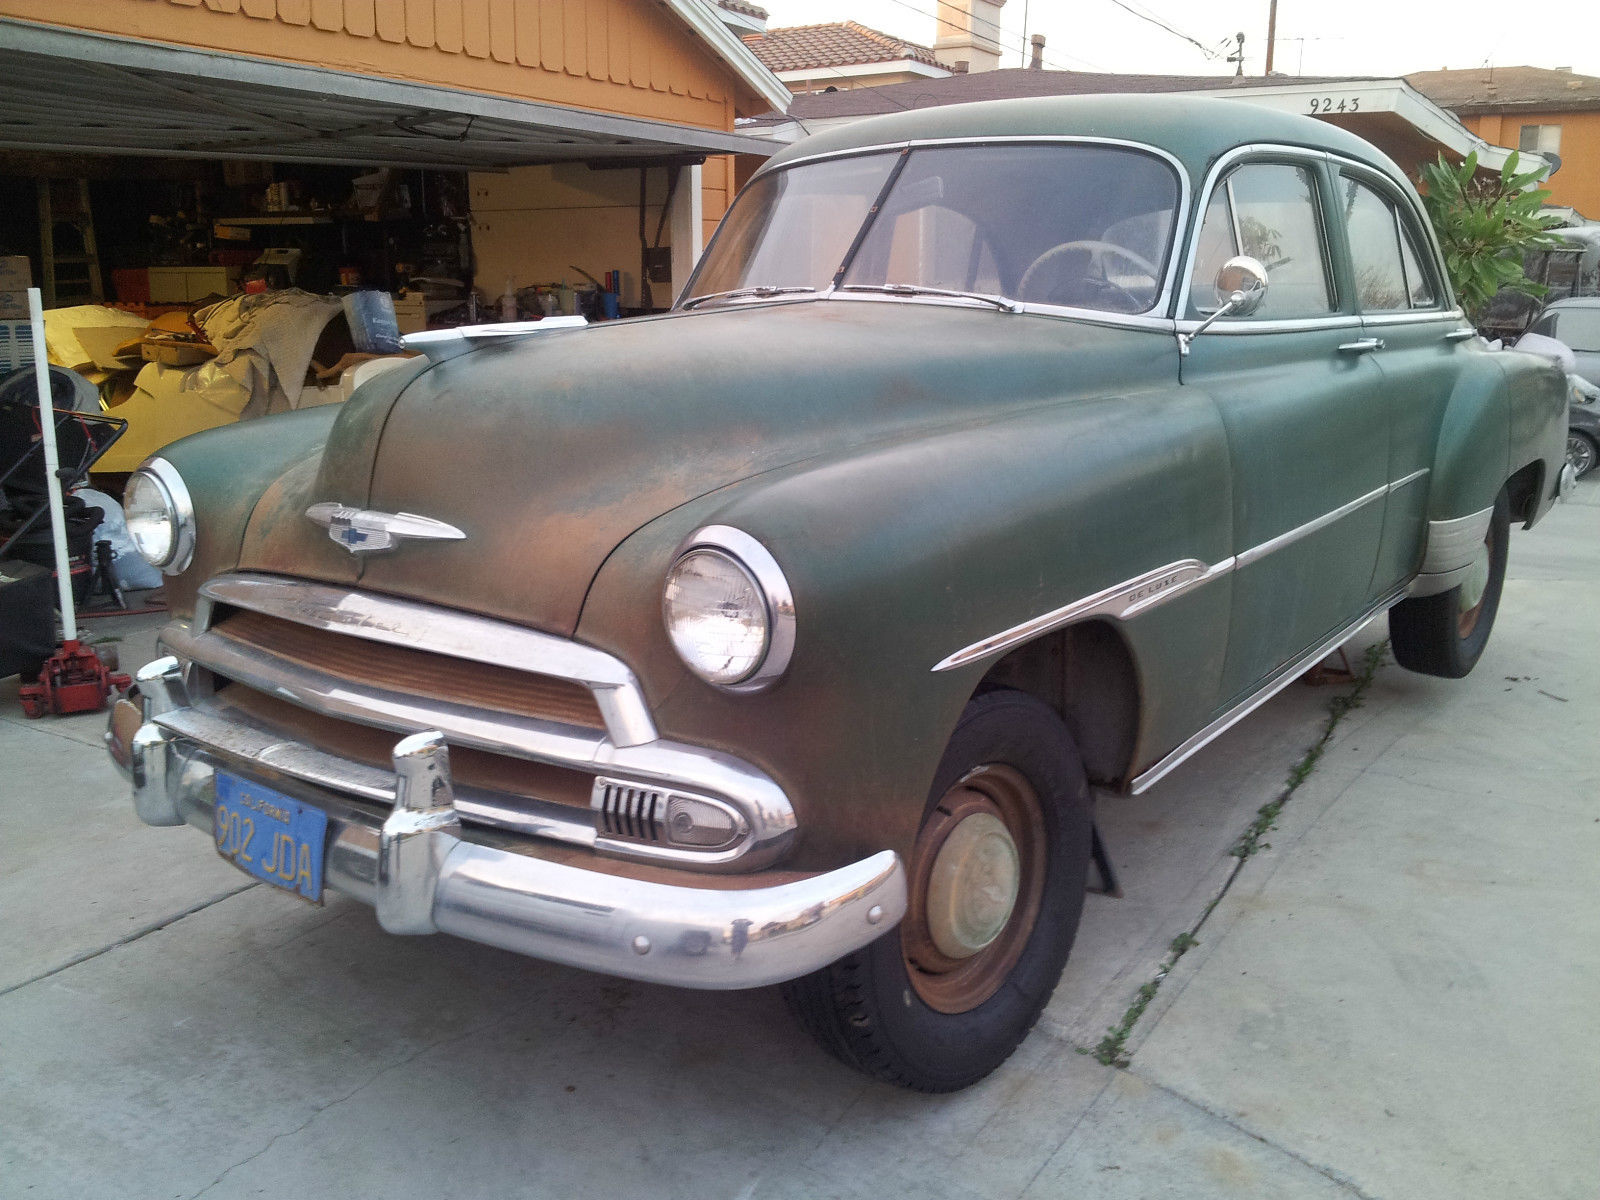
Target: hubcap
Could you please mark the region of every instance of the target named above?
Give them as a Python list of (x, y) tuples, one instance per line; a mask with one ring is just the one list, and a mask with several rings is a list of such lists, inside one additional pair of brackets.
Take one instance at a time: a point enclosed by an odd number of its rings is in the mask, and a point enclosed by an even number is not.
[(947, 791), (927, 817), (911, 858), (907, 915), (899, 928), (903, 954), (911, 987), (927, 1006), (944, 1013), (968, 1012), (996, 994), (1018, 962), (1032, 934), (1042, 901), (1046, 868), (1047, 841), (1039, 797), (1028, 780), (1012, 766), (989, 763), (972, 770)]
[(1576, 474), (1581, 475), (1585, 473), (1592, 467), (1595, 454), (1594, 449), (1587, 439), (1575, 434), (1569, 434), (1567, 446), (1567, 460), (1573, 467)]
[(929, 877), (927, 903), (928, 929), (938, 951), (953, 959), (967, 959), (992, 943), (1001, 934), (1014, 908), (1021, 879), (1020, 861), (1015, 842), (1003, 821), (991, 813), (979, 811), (965, 818), (948, 834), (935, 859)]

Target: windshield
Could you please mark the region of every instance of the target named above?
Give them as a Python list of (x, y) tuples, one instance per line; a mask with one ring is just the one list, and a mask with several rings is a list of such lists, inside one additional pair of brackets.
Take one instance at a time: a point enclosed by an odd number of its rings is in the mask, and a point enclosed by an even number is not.
[(1156, 303), (1172, 239), (1180, 186), (1174, 169), (1149, 153), (1100, 145), (1011, 144), (924, 148), (819, 161), (761, 175), (738, 197), (685, 295), (685, 303), (707, 303), (723, 293), (770, 294), (777, 289), (928, 289), (1125, 313), (1146, 312)]

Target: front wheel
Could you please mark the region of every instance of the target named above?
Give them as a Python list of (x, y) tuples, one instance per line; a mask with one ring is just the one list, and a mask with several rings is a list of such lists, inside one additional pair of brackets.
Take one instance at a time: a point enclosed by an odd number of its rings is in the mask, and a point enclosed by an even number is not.
[(1065, 725), (1050, 707), (1021, 691), (997, 690), (978, 695), (965, 708), (936, 773), (908, 871), (908, 910), (899, 928), (826, 968), (783, 986), (790, 1009), (823, 1046), (849, 1065), (887, 1081), (922, 1091), (949, 1092), (971, 1085), (1001, 1065), (1031, 1029), (1061, 976), (1081, 917), (1092, 837), (1088, 787), (1079, 756)]
[(1443, 593), (1403, 601), (1390, 609), (1389, 620), (1391, 643), (1398, 664), (1416, 672), (1450, 678), (1462, 678), (1472, 670), (1486, 645), (1496, 615), (1506, 569), (1510, 524), (1508, 495), (1503, 489), (1495, 502), (1486, 536), (1462, 582)]

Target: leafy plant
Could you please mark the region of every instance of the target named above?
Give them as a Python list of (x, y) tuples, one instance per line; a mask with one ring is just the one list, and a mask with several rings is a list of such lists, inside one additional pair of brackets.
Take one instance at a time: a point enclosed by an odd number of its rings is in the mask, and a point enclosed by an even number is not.
[(1435, 162), (1423, 166), (1424, 204), (1436, 229), (1454, 292), (1470, 320), (1480, 321), (1492, 299), (1502, 288), (1542, 297), (1546, 289), (1526, 277), (1523, 264), (1525, 252), (1557, 246), (1560, 240), (1545, 231), (1556, 221), (1539, 211), (1550, 192), (1530, 186), (1540, 179), (1540, 170), (1518, 173), (1518, 154), (1513, 151), (1497, 176), (1479, 177), (1476, 151), (1453, 167), (1441, 153)]

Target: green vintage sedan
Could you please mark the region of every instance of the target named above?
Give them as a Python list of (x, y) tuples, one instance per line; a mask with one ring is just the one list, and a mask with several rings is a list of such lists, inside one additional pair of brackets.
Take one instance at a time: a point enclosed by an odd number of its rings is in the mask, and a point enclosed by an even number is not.
[(1326, 124), (1225, 101), (1091, 97), (1010, 101), (896, 114), (819, 134), (777, 155), (740, 194), (672, 313), (588, 328), (436, 335), (420, 358), (366, 383), (348, 403), (201, 434), (169, 447), (130, 482), (127, 520), (145, 555), (170, 575), (165, 651), (113, 713), (108, 741), (147, 823), (200, 827), (240, 869), (315, 903), (331, 888), (369, 903), (392, 934), (444, 933), (610, 974), (700, 989), (782, 984), (795, 1013), (833, 1054), (870, 1073), (920, 1090), (956, 1090), (993, 1071), (1028, 1033), (1064, 970), (1082, 910), (1092, 839), (1091, 786), (1138, 795), (1385, 611), (1399, 662), (1432, 675), (1464, 676), (1484, 649), (1500, 596), (1510, 524), (1537, 522), (1562, 489), (1566, 395), (1560, 372), (1537, 358), (1484, 349), (1455, 307), (1431, 229), (1405, 176), (1371, 145)]

